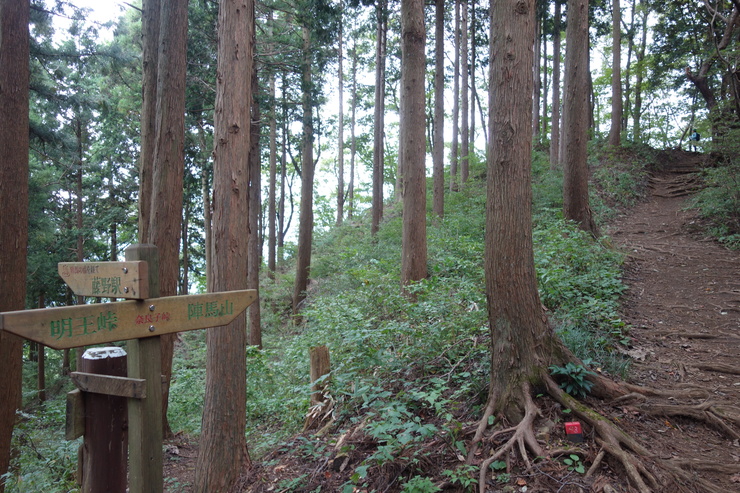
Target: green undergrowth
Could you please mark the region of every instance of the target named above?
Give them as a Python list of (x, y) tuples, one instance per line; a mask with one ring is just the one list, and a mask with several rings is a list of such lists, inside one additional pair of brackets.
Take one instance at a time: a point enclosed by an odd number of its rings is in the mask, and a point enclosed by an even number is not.
[[(345, 490), (363, 486), (393, 463), (405, 470), (398, 486), (405, 491), (436, 491), (429, 477), (445, 477), (461, 487), (472, 487), (477, 480), (475, 473), (460, 466), (459, 458), (467, 455), (462, 429), (479, 418), (488, 392), (490, 358), (484, 277), (485, 169), (478, 164), (470, 171), (474, 178), (458, 191), (445, 194), (445, 219), (428, 218), (428, 278), (409, 287), (413, 298), (401, 295), (400, 274), (402, 220), (396, 209), (390, 207), (378, 235), (371, 237), (364, 215), (316, 236), (308, 296), (298, 324), (290, 317), (291, 272), (287, 266), (273, 280), (264, 278), (260, 284), (264, 350), (247, 350), (247, 439), (253, 460), (280, 449), (309, 458), (327, 458), (334, 450), (325, 443), (304, 438), (300, 434), (310, 401), (309, 348), (326, 344), (331, 354), (331, 374), (326, 381), (333, 406), (334, 430), (342, 432), (359, 426), (374, 445), (354, 469)], [(550, 170), (543, 155), (534, 155), (534, 234), (535, 258), (541, 298), (558, 333), (578, 356), (607, 372), (623, 375), (626, 364), (612, 349), (628, 340), (627, 326), (619, 319), (618, 300), (624, 288), (619, 279), (621, 258), (608, 247), (608, 240), (596, 240), (562, 219), (559, 172)], [(173, 431), (199, 436), (205, 379), (205, 331), (182, 333), (175, 353), (168, 418)], [(47, 465), (34, 467), (49, 470), (48, 459), (71, 471), (70, 443), (55, 439), (56, 447), (42, 453)], [(453, 462), (444, 464), (431, 460), (424, 444), (433, 438), (442, 442)], [(23, 471), (28, 469), (34, 449), (24, 444), (21, 458)], [(300, 488), (303, 480), (295, 477), (290, 488)], [(508, 475), (501, 473), (501, 483), (508, 481)]]

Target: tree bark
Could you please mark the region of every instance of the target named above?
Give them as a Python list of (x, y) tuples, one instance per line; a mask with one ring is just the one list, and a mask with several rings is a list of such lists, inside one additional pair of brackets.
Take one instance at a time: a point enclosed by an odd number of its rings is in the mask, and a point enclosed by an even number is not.
[[(163, 0), (160, 15), (160, 37), (157, 76), (156, 136), (152, 177), (151, 215), (149, 219), (149, 240), (157, 247), (159, 254), (160, 296), (172, 296), (177, 294), (180, 266), (179, 259), (183, 205), (184, 142), (185, 89), (186, 81), (187, 0)], [(162, 373), (167, 382), (164, 386), (163, 405), (163, 420), (165, 437), (171, 434), (166, 415), (168, 404), (169, 382), (171, 378), (174, 341), (177, 334), (168, 334), (161, 337), (162, 362)]]
[(550, 151), (550, 166), (553, 170), (560, 165), (560, 107), (561, 103), (560, 99), (561, 39), (561, 0), (556, 0), (554, 13), (553, 60), (552, 85), (552, 107), (551, 128)]
[(524, 401), (518, 393), (529, 378), (536, 378), (549, 348), (547, 342), (551, 338), (539, 300), (533, 254), (531, 212), (532, 192), (531, 185), (532, 111), (533, 79), (532, 75), (535, 10), (535, 0), (492, 0), (491, 48), (489, 118), (491, 141), (488, 157), (485, 266), (489, 321), (492, 341), (490, 389), (489, 402), (494, 403), (495, 412), (517, 421), (522, 418)]
[(355, 205), (354, 197), (355, 175), (356, 151), (357, 147), (356, 136), (356, 120), (357, 98), (357, 50), (355, 41), (352, 51), (352, 98), (351, 121), (351, 139), (350, 162), (350, 177), (348, 187), (348, 218), (354, 217)]
[[(337, 206), (337, 211), (336, 222), (337, 226), (341, 226), (344, 215), (344, 203), (345, 199), (344, 192), (345, 187), (344, 178), (344, 95), (343, 48), (343, 14), (339, 23), (338, 48), (338, 96), (339, 100), (338, 117), (338, 154), (337, 158), (338, 164)], [(342, 4), (340, 1), (340, 9), (342, 9)]]
[(450, 156), (450, 178), (449, 189), (452, 191), (457, 188), (459, 156), (459, 134), (460, 70), (460, 7), (460, 0), (455, 0), (454, 21), (454, 61), (453, 84), (453, 99), (452, 122), (452, 138)]
[(468, 35), (468, 4), (467, 0), (461, 0), (461, 24), (460, 28), (461, 44), (461, 56), (460, 60), (461, 70), (461, 105), (460, 109), (461, 117), (461, 127), (460, 142), (461, 146), (460, 165), (460, 180), (462, 185), (467, 181), (469, 173), (469, 90)]
[[(28, 230), (28, 181), (29, 167), (28, 160), (29, 138), (29, 1), (0, 0), (0, 68), (0, 122), (0, 206), (2, 210), (0, 217), (0, 274), (0, 311), (22, 310), (25, 306)], [(22, 339), (4, 331), (0, 331), (0, 360), (3, 366), (3, 374), (0, 383), (0, 474), (4, 474), (9, 467), (11, 439), (16, 417), (16, 410), (21, 404)], [(0, 480), (0, 493), (5, 489)]]
[[(251, 91), (252, 96), (250, 129), (251, 133), (248, 169), (249, 169), (250, 181), (248, 192), (249, 200), (248, 265), (247, 288), (256, 290), (259, 299), (259, 275), (261, 263), (260, 233), (261, 229), (259, 224), (261, 208), (261, 151), (260, 147), (261, 119), (261, 110), (257, 96), (258, 90), (258, 76), (256, 67), (252, 66)], [(249, 308), (248, 333), (248, 344), (262, 349), (261, 313), (259, 301), (255, 301)]]
[(433, 162), (433, 213), (441, 219), (444, 215), (444, 100), (444, 15), (445, 11), (444, 0), (435, 0), (435, 64), (434, 87), (435, 94), (434, 107)]
[(576, 222), (583, 230), (596, 234), (596, 228), (589, 205), (587, 151), (588, 127), (590, 108), (589, 104), (588, 41), (588, 0), (568, 0), (568, 17), (566, 35), (566, 57), (563, 116), (563, 160), (564, 180), (563, 189), (565, 218)]
[(642, 127), (641, 123), (642, 111), (642, 91), (643, 81), (646, 71), (644, 63), (647, 42), (648, 18), (650, 11), (645, 1), (646, 0), (642, 0), (640, 4), (642, 21), (641, 26), (642, 31), (640, 43), (636, 54), (637, 64), (637, 71), (634, 89), (634, 104), (632, 113), (633, 117), (633, 138), (635, 142), (642, 142)]
[(141, 146), (139, 168), (139, 216), (138, 220), (139, 234), (139, 242), (143, 244), (150, 243), (149, 228), (153, 182), (154, 153), (156, 140), (157, 71), (158, 63), (161, 0), (143, 0), (142, 7), (142, 77)]
[(425, 157), (426, 153), (425, 132), (425, 74), (426, 60), (424, 50), (425, 46), (424, 5), (423, 0), (401, 0), (401, 32), (402, 64), (400, 138), (404, 143), (401, 159), (403, 171), (403, 217), (401, 282), (405, 285), (427, 277), (426, 201)]
[[(220, 0), (218, 20), (218, 51), (214, 143), (214, 205), (213, 244), (214, 248), (213, 289), (217, 291), (244, 289), (247, 284), (247, 247), (249, 207), (249, 177), (248, 160), (251, 128), (250, 124), (251, 78), (253, 67), (254, 5), (251, 0)], [(207, 362), (206, 387), (199, 455), (196, 462), (195, 491), (222, 492), (229, 491), (248, 458), (245, 437), (246, 403), (246, 316), (242, 314), (225, 327), (207, 331)]]
[(377, 24), (376, 43), (375, 101), (374, 114), (374, 130), (372, 189), (372, 209), (371, 234), (375, 235), (378, 231), (383, 215), (384, 154), (385, 81), (385, 66), (387, 34), (387, 0), (380, 0), (376, 7)]
[(312, 239), (314, 218), (313, 213), (314, 162), (313, 143), (314, 139), (313, 126), (313, 99), (311, 94), (313, 81), (312, 68), (312, 48), (311, 33), (307, 27), (303, 27), (303, 48), (304, 52), (302, 85), (303, 97), (302, 107), (303, 113), (302, 157), (301, 180), (301, 205), (299, 223), (298, 249), (296, 263), (296, 275), (293, 296), (293, 313), (297, 314), (301, 308), (301, 303), (306, 297), (311, 259)]
[[(276, 263), (276, 191), (277, 169), (277, 121), (276, 114), (277, 108), (275, 104), (269, 113), (269, 171), (268, 194), (268, 275), (271, 279), (275, 279)], [(270, 79), (269, 83), (271, 100), (276, 102), (276, 81), (274, 75), (270, 75)]]
[(612, 41), (612, 103), (611, 126), (608, 140), (610, 145), (615, 146), (620, 146), (623, 107), (621, 77), (621, 13), (619, 0), (612, 0), (612, 28), (613, 32)]

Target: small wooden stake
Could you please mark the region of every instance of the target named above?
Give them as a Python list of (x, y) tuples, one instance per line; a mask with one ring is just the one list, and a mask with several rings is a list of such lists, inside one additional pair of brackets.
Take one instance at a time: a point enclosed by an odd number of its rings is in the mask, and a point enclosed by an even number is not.
[(325, 401), (324, 390), (328, 384), (325, 380), (319, 383), (316, 383), (320, 378), (330, 373), (330, 359), (328, 347), (324, 345), (310, 348), (310, 376), (312, 384), (311, 388), (312, 392), (310, 400), (311, 406)]

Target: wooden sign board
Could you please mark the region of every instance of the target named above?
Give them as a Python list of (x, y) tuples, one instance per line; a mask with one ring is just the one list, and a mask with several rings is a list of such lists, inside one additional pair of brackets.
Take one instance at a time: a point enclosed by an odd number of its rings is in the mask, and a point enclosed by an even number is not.
[(149, 297), (149, 286), (147, 262), (143, 261), (130, 261), (126, 262), (59, 262), (58, 267), (58, 273), (75, 294), (79, 296), (106, 297), (143, 300)]
[(161, 335), (165, 334), (227, 325), (257, 299), (256, 289), (235, 291), (155, 298), (139, 301), (126, 301), (110, 303), (102, 303), (0, 313), (0, 330), (5, 330), (27, 339), (35, 341), (55, 349), (64, 349)]

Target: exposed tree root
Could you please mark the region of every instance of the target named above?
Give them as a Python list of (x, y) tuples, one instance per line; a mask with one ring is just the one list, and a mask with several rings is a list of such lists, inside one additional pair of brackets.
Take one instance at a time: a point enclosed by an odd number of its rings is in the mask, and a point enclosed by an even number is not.
[(653, 415), (672, 417), (678, 416), (691, 418), (705, 423), (719, 431), (733, 438), (740, 438), (740, 434), (726, 424), (722, 418), (716, 413), (712, 402), (706, 402), (694, 406), (684, 405), (674, 405), (644, 404), (640, 406), (641, 410)]
[[(719, 472), (736, 473), (740, 466), (712, 464), (708, 462), (668, 460), (660, 459), (610, 420), (564, 392), (550, 376), (546, 375), (542, 380), (549, 394), (563, 406), (569, 409), (595, 432), (595, 440), (601, 449), (589, 469), (587, 476), (594, 475), (603, 460), (617, 463), (623, 469), (630, 484), (641, 493), (663, 492), (668, 484), (675, 492), (701, 491), (711, 492), (716, 490), (715, 485), (696, 476), (693, 471), (708, 470)], [(497, 430), (490, 437), (484, 438), (489, 418), (496, 408), (496, 395), (491, 393), (482, 419), (479, 424), (468, 455), (468, 463), (471, 463), (480, 442), (493, 440), (499, 437), (510, 434), (505, 443), (496, 449), (494, 453), (480, 464), (479, 491), (484, 493), (486, 489), (486, 478), (491, 464), (513, 451), (518, 452), (527, 469), (533, 469), (530, 453), (545, 457), (545, 452), (535, 438), (534, 422), (540, 411), (531, 396), (530, 384), (524, 383), (520, 388), (524, 406), (524, 417), (514, 426)], [(738, 423), (728, 410), (715, 408), (710, 401), (694, 406), (640, 404), (639, 408), (647, 413), (665, 416), (684, 416), (704, 422), (734, 438), (738, 438), (738, 433), (726, 423), (725, 418)], [(647, 396), (676, 397), (676, 392), (667, 392), (630, 385), (600, 382), (603, 391), (613, 397), (619, 389), (621, 393), (617, 400), (645, 400)], [(700, 393), (695, 389), (687, 389), (682, 396), (695, 398), (707, 392)]]
[(693, 364), (694, 367), (701, 370), (737, 375), (740, 375), (740, 367), (733, 365), (726, 364), (720, 363), (705, 363), (701, 364)]
[[(527, 448), (537, 456), (544, 456), (544, 451), (535, 438), (534, 429), (534, 422), (539, 413), (538, 409), (531, 396), (531, 390), (528, 383), (523, 383), (521, 389), (525, 402), (525, 415), (519, 423), (512, 427), (496, 431), (488, 440), (492, 440), (501, 435), (513, 433), (503, 446), (481, 464), (479, 481), (480, 493), (485, 493), (486, 475), (490, 465), (516, 447), (528, 470), (532, 469), (532, 464), (527, 453)], [(481, 423), (484, 430), (495, 405), (495, 399), (490, 399), (487, 408), (490, 412)], [(475, 445), (480, 441), (482, 433), (475, 433), (479, 441), (474, 440)]]

